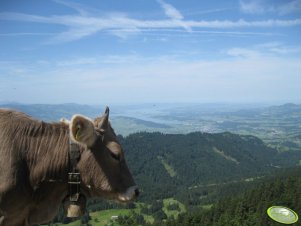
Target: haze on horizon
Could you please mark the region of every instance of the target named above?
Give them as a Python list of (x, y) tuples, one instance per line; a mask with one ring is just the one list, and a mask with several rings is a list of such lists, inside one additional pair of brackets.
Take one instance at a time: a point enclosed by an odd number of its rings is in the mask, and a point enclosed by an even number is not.
[(301, 0), (263, 0), (199, 1), (188, 0), (184, 2), (180, 0), (132, 0), (125, 5), (121, 0), (85, 1), (57, 0), (33, 1), (2, 0), (0, 4), (0, 102), (43, 103), (69, 103), (96, 104), (109, 103), (186, 103), (223, 103), (301, 103)]

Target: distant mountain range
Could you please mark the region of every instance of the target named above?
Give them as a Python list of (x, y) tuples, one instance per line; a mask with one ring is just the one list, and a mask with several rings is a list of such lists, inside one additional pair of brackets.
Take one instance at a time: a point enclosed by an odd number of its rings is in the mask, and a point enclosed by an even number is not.
[(28, 105), (24, 104), (12, 103), (14, 104), (4, 104), (0, 105), (1, 108), (6, 108), (18, 110), (23, 112), (35, 118), (46, 121), (59, 121), (62, 117), (69, 119), (75, 114), (81, 114), (86, 115), (91, 117), (95, 117), (101, 114), (104, 108), (94, 106), (86, 105), (72, 104), (74, 103), (64, 104), (51, 105), (47, 104), (32, 104)]
[[(125, 136), (132, 133), (144, 131), (151, 132), (157, 131), (162, 133), (185, 134), (198, 131), (202, 132), (217, 133), (228, 131), (233, 133), (257, 136), (271, 146), (279, 151), (293, 150), (297, 151), (301, 150), (301, 105), (288, 103), (283, 105), (278, 106), (215, 104), (152, 104), (130, 105), (115, 105), (111, 106), (111, 122), (116, 132)], [(49, 104), (35, 104), (29, 105), (14, 103), (0, 105), (2, 107), (17, 109), (39, 119), (49, 121), (58, 121), (61, 117), (70, 118), (74, 114), (83, 114), (92, 118), (96, 117), (102, 113), (105, 106), (97, 106), (73, 104), (47, 105)]]

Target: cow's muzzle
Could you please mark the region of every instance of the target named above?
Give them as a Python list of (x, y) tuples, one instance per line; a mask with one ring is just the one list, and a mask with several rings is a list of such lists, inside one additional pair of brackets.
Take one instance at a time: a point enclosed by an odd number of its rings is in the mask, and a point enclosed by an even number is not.
[(138, 197), (140, 193), (138, 188), (137, 186), (133, 186), (129, 188), (128, 188), (126, 192), (124, 193), (119, 194), (118, 196), (118, 200), (122, 202), (128, 202), (132, 201)]

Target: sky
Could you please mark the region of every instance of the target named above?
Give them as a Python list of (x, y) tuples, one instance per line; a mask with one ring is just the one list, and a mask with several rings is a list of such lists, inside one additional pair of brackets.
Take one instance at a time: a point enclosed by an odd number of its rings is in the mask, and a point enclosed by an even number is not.
[(283, 103), (290, 102), (301, 104), (301, 0), (212, 0), (208, 1), (194, 0), (77, 0), (0, 0), (0, 102), (41, 103), (80, 103), (84, 104), (147, 103)]

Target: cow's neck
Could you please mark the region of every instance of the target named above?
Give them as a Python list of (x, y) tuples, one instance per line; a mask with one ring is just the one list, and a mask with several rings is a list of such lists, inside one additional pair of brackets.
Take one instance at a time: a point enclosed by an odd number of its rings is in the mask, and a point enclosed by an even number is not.
[(26, 160), (29, 170), (30, 178), (30, 182), (33, 187), (37, 187), (40, 184), (46, 182), (58, 182), (67, 183), (67, 180), (69, 168), (69, 137), (67, 128), (62, 127), (62, 128), (55, 130), (49, 132), (38, 137), (34, 140), (28, 141), (32, 143), (28, 144), (30, 148), (26, 156), (28, 160)]

